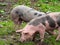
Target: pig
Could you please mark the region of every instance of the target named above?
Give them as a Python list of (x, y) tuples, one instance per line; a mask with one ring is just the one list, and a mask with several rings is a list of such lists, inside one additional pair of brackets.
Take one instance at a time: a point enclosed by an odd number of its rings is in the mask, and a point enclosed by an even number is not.
[(32, 19), (24, 28), (16, 31), (17, 32), (21, 33), (21, 36), (20, 41), (23, 42), (31, 40), (33, 40), (33, 39), (35, 32), (39, 32), (40, 36), (40, 41), (43, 42), (44, 40), (44, 36), (45, 32), (52, 32), (50, 33), (55, 34), (53, 33), (55, 29), (58, 29), (58, 35), (56, 39), (57, 40), (59, 40), (60, 36), (60, 12), (51, 12), (53, 13), (48, 13), (50, 14), (46, 15)]
[(23, 22), (21, 21), (28, 22), (32, 19), (46, 14), (44, 12), (40, 12), (34, 9), (24, 5), (19, 5), (14, 8), (12, 10), (10, 14), (11, 16), (12, 21), (13, 20), (15, 24), (19, 25)]

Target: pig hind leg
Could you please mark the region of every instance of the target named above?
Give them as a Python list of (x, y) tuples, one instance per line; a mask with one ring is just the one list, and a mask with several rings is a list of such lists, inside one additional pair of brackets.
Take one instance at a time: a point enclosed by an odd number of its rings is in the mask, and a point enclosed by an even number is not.
[(59, 25), (58, 30), (58, 35), (56, 39), (57, 40), (59, 40), (60, 36), (60, 16), (58, 16), (57, 21), (58, 27)]
[(53, 29), (52, 31), (45, 31), (49, 33), (49, 35), (56, 35), (56, 33)]
[(60, 36), (60, 26), (58, 29), (58, 35), (56, 39), (56, 41), (59, 40)]

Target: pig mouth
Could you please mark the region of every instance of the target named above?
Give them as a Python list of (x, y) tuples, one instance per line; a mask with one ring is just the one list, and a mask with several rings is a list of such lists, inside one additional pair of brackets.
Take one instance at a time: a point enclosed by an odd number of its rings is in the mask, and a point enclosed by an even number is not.
[(29, 42), (33, 40), (33, 38), (29, 38), (29, 39), (24, 40), (26, 39), (23, 40), (23, 39), (19, 41), (25, 43), (25, 42)]
[(20, 40), (21, 43), (27, 43), (31, 41), (32, 41), (32, 39), (28, 39), (26, 40), (22, 40), (24, 41)]

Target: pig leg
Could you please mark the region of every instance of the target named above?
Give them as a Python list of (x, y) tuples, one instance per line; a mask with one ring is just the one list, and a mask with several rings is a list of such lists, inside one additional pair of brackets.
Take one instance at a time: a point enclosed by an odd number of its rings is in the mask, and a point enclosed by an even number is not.
[(40, 41), (36, 44), (38, 45), (42, 45), (44, 40), (45, 28), (41, 28), (39, 31), (40, 37)]
[(60, 26), (58, 29), (58, 35), (56, 39), (56, 41), (58, 41), (60, 37)]
[(39, 32), (41, 41), (42, 43), (44, 41), (44, 37), (46, 28), (44, 25), (40, 24), (39, 28), (40, 28), (38, 32)]
[(14, 22), (15, 26), (14, 27), (15, 30), (20, 29), (20, 26), (22, 22), (22, 18), (21, 20), (19, 17), (15, 19)]
[(22, 19), (18, 17), (18, 18), (15, 19), (15, 24), (20, 25), (21, 25), (22, 21)]
[(45, 30), (41, 30), (40, 33), (40, 37), (42, 43), (44, 39)]
[(35, 32), (33, 38), (33, 40), (31, 41), (36, 42), (40, 41), (40, 39), (36, 39), (36, 36), (39, 35), (39, 32)]
[(53, 29), (52, 31), (46, 31), (51, 35), (56, 35), (56, 31), (55, 33)]

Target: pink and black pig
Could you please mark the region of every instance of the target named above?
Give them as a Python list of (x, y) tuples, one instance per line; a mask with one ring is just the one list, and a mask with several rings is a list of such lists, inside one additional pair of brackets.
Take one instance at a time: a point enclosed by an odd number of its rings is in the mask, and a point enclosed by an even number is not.
[(56, 28), (58, 31), (58, 35), (56, 39), (57, 40), (59, 40), (60, 36), (60, 12), (51, 12), (53, 13), (48, 13), (50, 14), (46, 15), (32, 19), (24, 28), (16, 31), (16, 32), (20, 32), (21, 34), (21, 36), (20, 41), (23, 42), (31, 40), (33, 40), (33, 39), (35, 32), (39, 32), (40, 36), (40, 39), (42, 43), (44, 40), (45, 32), (52, 32), (50, 33), (55, 34), (53, 33)]

